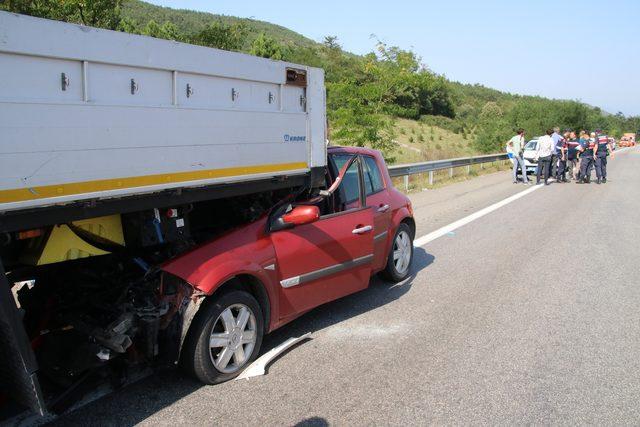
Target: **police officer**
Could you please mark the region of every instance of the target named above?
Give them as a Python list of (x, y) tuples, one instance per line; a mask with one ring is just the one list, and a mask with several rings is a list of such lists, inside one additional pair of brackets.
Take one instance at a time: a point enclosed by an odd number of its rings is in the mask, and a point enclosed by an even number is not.
[(556, 142), (556, 147), (558, 151), (558, 166), (557, 170), (556, 179), (558, 183), (564, 183), (568, 182), (566, 177), (567, 159), (568, 140), (570, 135), (569, 131), (566, 131), (563, 135), (562, 139), (557, 143)]
[(597, 180), (597, 184), (606, 183), (607, 172), (606, 168), (607, 164), (607, 157), (611, 149), (611, 147), (608, 136), (601, 131), (597, 131), (594, 162), (595, 160), (595, 165)]
[(551, 176), (558, 179), (558, 171), (559, 173), (558, 165), (558, 161), (560, 157), (560, 148), (563, 143), (563, 138), (560, 134), (560, 127), (554, 127), (551, 137), (553, 141), (553, 151), (551, 159)]
[(579, 145), (580, 145), (575, 132), (570, 132), (569, 136), (567, 139), (566, 150), (567, 160), (567, 164), (569, 172), (569, 180), (579, 180), (578, 165), (578, 149)]
[(575, 183), (583, 183), (587, 184), (590, 183), (591, 170), (593, 166), (595, 155), (595, 133), (592, 133), (593, 137), (581, 139), (580, 146), (580, 179)]

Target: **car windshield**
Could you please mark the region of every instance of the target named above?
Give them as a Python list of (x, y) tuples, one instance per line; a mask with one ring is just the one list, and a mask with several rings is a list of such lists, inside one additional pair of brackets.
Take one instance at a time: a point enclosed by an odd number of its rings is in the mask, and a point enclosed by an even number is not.
[(538, 140), (532, 140), (528, 142), (525, 147), (525, 150), (534, 150), (536, 147)]

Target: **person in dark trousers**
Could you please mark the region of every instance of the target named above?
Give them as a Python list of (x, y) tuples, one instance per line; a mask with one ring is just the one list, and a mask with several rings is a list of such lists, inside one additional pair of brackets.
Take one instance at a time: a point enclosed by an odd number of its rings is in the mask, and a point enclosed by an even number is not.
[(578, 156), (577, 176), (576, 180), (576, 184), (582, 184), (584, 179), (582, 175), (582, 165), (586, 150), (588, 146), (589, 138), (589, 134), (585, 130), (581, 130), (578, 142), (578, 146), (576, 147)]
[(544, 185), (549, 185), (548, 180), (550, 173), (551, 162), (554, 146), (554, 142), (550, 135), (554, 134), (552, 129), (548, 129), (545, 135), (538, 140), (535, 157), (538, 163), (536, 176), (537, 178), (536, 184), (541, 184), (541, 177), (542, 171), (544, 168)]
[(606, 168), (607, 164), (607, 157), (611, 149), (611, 147), (608, 136), (605, 133), (597, 132), (596, 140), (595, 153), (595, 165), (597, 180), (597, 184), (606, 183), (607, 181), (607, 172)]
[(583, 183), (588, 184), (590, 183), (591, 173), (595, 157), (595, 150), (596, 146), (595, 139), (595, 133), (592, 133), (590, 138), (586, 139), (582, 146), (580, 167), (580, 172), (581, 180), (577, 181), (577, 183)]
[(566, 147), (567, 159), (567, 165), (569, 173), (569, 180), (575, 180), (579, 179), (579, 175), (578, 171), (579, 167), (578, 156), (578, 150), (579, 142), (576, 136), (576, 132), (570, 132), (569, 137), (567, 141)]
[(557, 177), (558, 169), (558, 161), (560, 157), (560, 153), (559, 148), (564, 138), (559, 133), (560, 129), (558, 127), (554, 127), (551, 137), (553, 140), (554, 145), (553, 146), (553, 150), (551, 160), (551, 176)]
[(567, 159), (567, 142), (569, 139), (569, 130), (563, 134), (563, 138), (556, 145), (557, 150), (558, 154), (558, 166), (556, 174), (556, 179), (558, 183), (566, 183), (567, 181), (566, 177)]

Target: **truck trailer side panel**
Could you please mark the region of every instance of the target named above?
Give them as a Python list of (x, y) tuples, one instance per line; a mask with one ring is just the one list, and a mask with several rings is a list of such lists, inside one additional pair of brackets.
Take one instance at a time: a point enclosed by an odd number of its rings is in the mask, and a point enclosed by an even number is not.
[(0, 12), (0, 196), (0, 211), (17, 210), (90, 199), (100, 199), (140, 194), (182, 187), (197, 187), (262, 179), (274, 176), (306, 174), (313, 168), (322, 168), (326, 163), (324, 78), (322, 70), (230, 52), (128, 34)]

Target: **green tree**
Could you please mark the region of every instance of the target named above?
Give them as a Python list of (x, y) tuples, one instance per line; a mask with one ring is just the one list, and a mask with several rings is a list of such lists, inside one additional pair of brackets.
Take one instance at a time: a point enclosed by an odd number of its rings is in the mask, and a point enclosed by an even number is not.
[(0, 6), (5, 10), (45, 18), (70, 22), (96, 27), (111, 29), (118, 29), (121, 16), (121, 12), (122, 0), (8, 0)]
[(215, 21), (194, 36), (191, 40), (192, 43), (215, 48), (232, 51), (239, 51), (244, 44), (248, 33), (246, 25), (242, 23), (226, 24), (219, 21)]
[(161, 27), (162, 38), (169, 40), (180, 41), (185, 41), (186, 39), (185, 35), (181, 33), (176, 25), (169, 21), (165, 21)]
[(119, 23), (118, 30), (124, 32), (134, 34), (140, 34), (140, 30), (137, 22), (133, 19), (128, 17), (125, 17), (121, 19)]
[(144, 28), (142, 29), (141, 34), (152, 37), (160, 38), (160, 36), (162, 32), (161, 27), (155, 20), (151, 19), (152, 20), (148, 21)]
[(185, 39), (185, 36), (178, 31), (177, 27), (173, 23), (166, 21), (161, 25), (152, 19), (146, 25), (141, 31), (140, 33), (148, 36), (170, 40), (181, 41)]
[(274, 39), (268, 36), (264, 33), (261, 33), (252, 43), (250, 51), (250, 54), (257, 56), (278, 60), (282, 60), (284, 57), (284, 47)]
[(336, 36), (325, 36), (323, 42), (324, 46), (329, 49), (332, 50), (339, 51), (341, 50), (341, 46), (338, 42), (338, 37)]

